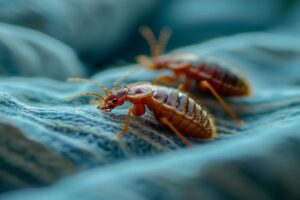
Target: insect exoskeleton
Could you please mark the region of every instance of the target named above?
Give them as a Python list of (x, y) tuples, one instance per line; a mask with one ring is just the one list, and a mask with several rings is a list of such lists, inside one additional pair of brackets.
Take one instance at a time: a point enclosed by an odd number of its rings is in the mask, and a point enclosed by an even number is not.
[(142, 55), (137, 58), (138, 62), (150, 70), (168, 70), (173, 72), (173, 76), (160, 76), (153, 81), (154, 84), (163, 83), (178, 83), (182, 80), (184, 81), (179, 85), (179, 89), (186, 91), (190, 89), (193, 83), (197, 84), (201, 91), (210, 91), (231, 118), (237, 121), (237, 123), (241, 124), (243, 120), (239, 120), (237, 116), (228, 104), (224, 101), (222, 97), (242, 96), (246, 96), (250, 95), (250, 86), (248, 82), (236, 68), (232, 64), (217, 58), (200, 56), (192, 53), (175, 53), (166, 55), (162, 55), (165, 49), (165, 47), (170, 36), (170, 34), (165, 28), (161, 33), (157, 40), (148, 27), (141, 27), (140, 32), (144, 36), (150, 47), (152, 56), (150, 57)]
[[(106, 96), (105, 97), (93, 92), (90, 92), (74, 96), (67, 99), (69, 101), (75, 98), (90, 95), (95, 96), (101, 100), (97, 108), (103, 111), (109, 112), (113, 109), (124, 104), (127, 101), (131, 103), (133, 107), (129, 108), (127, 117), (125, 118), (124, 127), (116, 136), (120, 139), (128, 130), (131, 115), (138, 116), (144, 115), (146, 111), (146, 107), (151, 111), (158, 122), (163, 125), (171, 129), (179, 138), (183, 143), (190, 146), (192, 144), (185, 138), (187, 137), (198, 140), (214, 139), (216, 135), (216, 129), (214, 121), (212, 117), (209, 113), (206, 108), (196, 102), (186, 94), (174, 89), (166, 87), (154, 85), (147, 82), (139, 82), (137, 83), (130, 84), (121, 88), (110, 90), (110, 91), (106, 89), (101, 85), (102, 90), (104, 88)], [(75, 78), (71, 81), (83, 81), (88, 82), (88, 80)]]
[(241, 72), (230, 63), (215, 57), (209, 56), (201, 57), (195, 54), (189, 53), (174, 53), (176, 54), (166, 55), (160, 56), (152, 59), (152, 68), (156, 70), (162, 70), (164, 69), (173, 71), (174, 76), (158, 77), (154, 82), (174, 82), (179, 81), (181, 75), (184, 77), (184, 82), (181, 86), (183, 90), (188, 90), (193, 82), (196, 82), (202, 90), (210, 88), (204, 88), (203, 83), (208, 84), (220, 95), (225, 97), (236, 96), (246, 96), (250, 95), (250, 89), (248, 81), (244, 77)]

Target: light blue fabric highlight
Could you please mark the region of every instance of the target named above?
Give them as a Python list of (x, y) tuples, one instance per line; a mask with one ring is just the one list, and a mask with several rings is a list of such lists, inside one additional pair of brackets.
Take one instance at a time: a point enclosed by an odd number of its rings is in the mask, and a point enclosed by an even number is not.
[[(150, 1), (142, 0), (109, 1), (104, 0), (72, 1), (65, 0), (43, 1), (34, 0), (4, 1), (0, 2), (0, 193), (0, 200), (68, 200), (85, 199), (89, 200), (186, 199), (299, 199), (300, 171), (300, 134), (300, 50), (299, 25), (300, 2), (278, 0), (254, 1), (220, 0), (213, 7), (211, 1), (201, 0)], [(149, 24), (156, 32), (163, 26), (170, 26), (174, 33), (169, 46), (171, 53), (194, 53), (206, 59), (214, 58), (233, 64), (249, 82), (253, 93), (249, 96), (225, 99), (245, 122), (242, 126), (237, 125), (224, 111), (212, 96), (191, 87), (191, 95), (211, 112), (216, 122), (218, 138), (211, 141), (191, 141), (194, 147), (188, 148), (169, 130), (159, 124), (148, 109), (144, 116), (132, 118), (128, 134), (119, 141), (114, 135), (121, 129), (129, 107), (128, 103), (108, 113), (101, 112), (88, 102), (93, 98), (87, 97), (66, 102), (65, 98), (87, 91), (103, 92), (93, 85), (85, 83), (68, 83), (64, 79), (74, 76), (88, 77), (110, 88), (114, 87), (113, 82), (136, 67), (134, 56), (147, 52), (146, 45), (137, 32), (138, 25)], [(120, 85), (140, 81), (151, 81), (159, 75), (172, 74), (166, 71), (159, 72), (142, 69)], [(105, 67), (110, 69), (99, 71)]]

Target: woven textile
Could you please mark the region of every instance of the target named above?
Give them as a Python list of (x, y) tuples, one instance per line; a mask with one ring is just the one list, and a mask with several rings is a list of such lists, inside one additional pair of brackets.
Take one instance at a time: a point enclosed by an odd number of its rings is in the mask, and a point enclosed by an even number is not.
[[(64, 99), (83, 92), (92, 91), (103, 92), (95, 86), (85, 83), (71, 83), (64, 81), (68, 77), (77, 76), (86, 77), (103, 84), (109, 88), (113, 87), (113, 82), (134, 68), (136, 64), (117, 66), (112, 63), (109, 69), (94, 73), (82, 60), (81, 43), (67, 42), (48, 30), (29, 26), (25, 23), (0, 24), (0, 131), (0, 200), (20, 200), (119, 199), (130, 200), (145, 199), (299, 199), (300, 161), (299, 157), (300, 149), (300, 50), (299, 25), (296, 20), (300, 12), (300, 4), (296, 1), (266, 1), (261, 7), (260, 21), (255, 24), (255, 16), (242, 11), (247, 10), (244, 5), (236, 3), (236, 7), (230, 7), (220, 4), (213, 9), (219, 9), (218, 16), (224, 16), (222, 25), (233, 24), (226, 29), (216, 22), (201, 28), (209, 31), (220, 30), (220, 35), (196, 35), (198, 28), (186, 21), (197, 23), (200, 18), (205, 21), (204, 12), (198, 13), (192, 8), (196, 1), (191, 1), (185, 4), (179, 0), (172, 3), (160, 4), (160, 8), (156, 13), (161, 20), (154, 18), (149, 23), (158, 28), (164, 22), (174, 27), (174, 38), (173, 47), (187, 44), (168, 53), (188, 52), (207, 57), (214, 57), (234, 64), (248, 80), (253, 93), (248, 97), (227, 98), (226, 100), (245, 122), (241, 127), (230, 119), (214, 98), (209, 94), (200, 93), (195, 87), (191, 92), (191, 96), (209, 109), (215, 119), (217, 128), (217, 138), (212, 141), (200, 141), (190, 140), (193, 144), (192, 148), (188, 148), (169, 130), (160, 125), (149, 110), (142, 117), (134, 117), (130, 124), (129, 131), (120, 141), (114, 136), (122, 127), (130, 104), (116, 108), (110, 113), (102, 112), (96, 109), (97, 105), (89, 104), (91, 97), (84, 97), (67, 103)], [(151, 81), (160, 74), (169, 74), (169, 72), (158, 72), (142, 69), (121, 84), (142, 81)], [(118, 41), (106, 40), (111, 49), (127, 36), (116, 36)], [(245, 22), (242, 28), (239, 21), (232, 20), (230, 13), (235, 13)], [(171, 24), (174, 11), (179, 11), (177, 20), (185, 23)], [(190, 30), (186, 38), (176, 35), (176, 31), (182, 34), (184, 27)], [(129, 50), (125, 45), (116, 56), (116, 60)], [(138, 56), (139, 45), (133, 42), (131, 50)], [(211, 7), (207, 1), (201, 1), (207, 8)], [(99, 61), (105, 58), (105, 54), (99, 54)], [(258, 5), (247, 1), (248, 7)], [(135, 24), (138, 17), (128, 20)], [(190, 15), (180, 10), (192, 10)], [(134, 33), (134, 25), (127, 30)], [(6, 16), (0, 8), (0, 17)]]

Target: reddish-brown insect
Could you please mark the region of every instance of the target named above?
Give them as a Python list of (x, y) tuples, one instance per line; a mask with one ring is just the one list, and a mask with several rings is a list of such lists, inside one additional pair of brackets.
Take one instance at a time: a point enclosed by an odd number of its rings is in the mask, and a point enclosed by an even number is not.
[(164, 51), (168, 40), (170, 36), (170, 31), (162, 29), (158, 41), (154, 36), (150, 29), (147, 27), (141, 27), (140, 31), (150, 46), (152, 57), (148, 57), (142, 55), (137, 58), (138, 62), (152, 70), (170, 70), (175, 74), (172, 76), (160, 76), (152, 82), (156, 84), (160, 82), (169, 83), (174, 83), (179, 81), (183, 77), (185, 82), (179, 86), (179, 89), (184, 90), (188, 90), (195, 81), (201, 90), (202, 91), (210, 91), (230, 116), (239, 123), (243, 122), (238, 119), (236, 115), (227, 103), (223, 99), (222, 97), (237, 96), (246, 96), (250, 94), (250, 86), (244, 77), (230, 64), (215, 58), (209, 57), (201, 57), (195, 54), (187, 53), (177, 53), (169, 55), (161, 55)]
[[(214, 139), (216, 132), (214, 121), (209, 113), (203, 106), (198, 104), (191, 98), (177, 90), (161, 86), (156, 86), (149, 83), (133, 83), (135, 84), (130, 84), (118, 89), (108, 90), (102, 85), (98, 84), (105, 92), (105, 97), (95, 92), (90, 92), (76, 95), (65, 100), (69, 101), (79, 97), (91, 95), (91, 96), (95, 96), (100, 99), (97, 109), (104, 111), (109, 112), (113, 109), (124, 104), (127, 101), (134, 105), (128, 110), (128, 114), (124, 123), (124, 128), (116, 135), (119, 139), (127, 132), (131, 116), (140, 116), (144, 114), (146, 107), (153, 112), (154, 116), (160, 124), (168, 127), (179, 137), (181, 141), (187, 145), (192, 145), (186, 138), (186, 136), (195, 139)], [(69, 81), (76, 81), (93, 82), (87, 79), (73, 78)]]

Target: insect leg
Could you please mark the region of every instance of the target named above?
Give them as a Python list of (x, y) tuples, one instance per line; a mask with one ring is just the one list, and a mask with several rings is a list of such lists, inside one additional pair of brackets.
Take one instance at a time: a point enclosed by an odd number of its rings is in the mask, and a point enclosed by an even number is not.
[(134, 104), (134, 106), (132, 110), (132, 113), (136, 116), (140, 116), (144, 114), (145, 114), (145, 105), (143, 104)]
[(119, 139), (123, 137), (124, 135), (128, 130), (129, 125), (131, 117), (132, 117), (132, 114), (136, 116), (140, 116), (144, 114), (145, 112), (145, 105), (143, 104), (134, 104), (128, 111), (128, 113), (125, 119), (124, 124), (124, 128), (117, 134), (117, 138)]
[(192, 80), (187, 78), (187, 76), (184, 83), (179, 85), (178, 88), (180, 91), (187, 91), (190, 87), (191, 89), (192, 84)]
[(169, 127), (178, 137), (184, 144), (190, 147), (193, 145), (187, 140), (185, 136), (180, 133), (174, 126), (173, 124), (169, 122), (167, 118), (160, 118), (160, 122), (165, 125)]
[(129, 107), (128, 113), (126, 117), (124, 122), (124, 126), (122, 130), (116, 135), (118, 139), (121, 139), (128, 130), (129, 125), (131, 117), (134, 107), (134, 106), (130, 108)]
[(173, 83), (178, 82), (179, 78), (180, 80), (180, 75), (179, 73), (175, 73), (174, 76), (162, 76), (158, 77), (152, 81), (152, 84), (159, 84), (159, 82), (166, 83)]
[(243, 124), (243, 121), (239, 119), (232, 109), (222, 98), (213, 87), (213, 86), (206, 81), (202, 81), (199, 83), (199, 87), (202, 89), (208, 89), (213, 95), (221, 105), (226, 112), (227, 112), (229, 116), (239, 124)]

